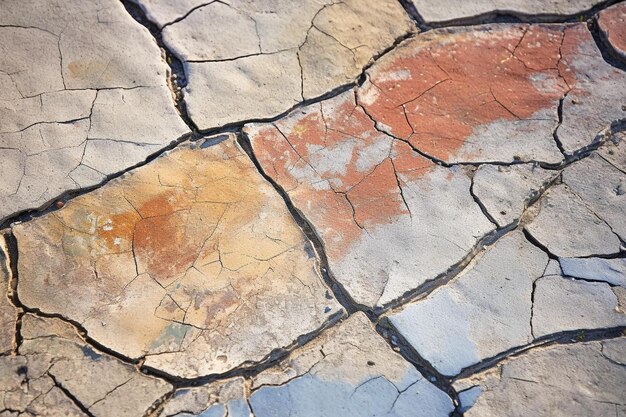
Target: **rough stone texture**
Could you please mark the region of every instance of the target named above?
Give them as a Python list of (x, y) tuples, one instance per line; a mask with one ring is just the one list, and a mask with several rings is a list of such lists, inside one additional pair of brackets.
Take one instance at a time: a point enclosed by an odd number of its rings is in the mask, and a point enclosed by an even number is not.
[(607, 224), (616, 235), (620, 237), (622, 241), (626, 241), (626, 174), (615, 167), (598, 155), (593, 155), (583, 160), (570, 166), (563, 171), (562, 181), (568, 186), (569, 190), (579, 196), (592, 211)]
[(247, 402), (248, 388), (245, 380), (240, 377), (198, 387), (181, 389), (177, 390), (174, 396), (165, 405), (158, 415), (162, 417), (189, 417), (193, 416), (212, 417), (251, 417), (251, 411)]
[(3, 2), (0, 15), (0, 221), (15, 212), (39, 207), (66, 191), (91, 186), (100, 182), (108, 175), (135, 165), (184, 134), (188, 129), (178, 115), (166, 83), (167, 67), (155, 42), (147, 30), (135, 22), (128, 14), (121, 3), (102, 0), (88, 2), (55, 0), (46, 2), (9, 0)]
[(294, 352), (276, 368), (270, 368), (253, 379), (253, 392), (249, 400), (255, 417), (284, 417), (288, 416), (309, 417), (338, 416), (355, 417), (394, 416), (430, 417), (447, 416), (454, 409), (449, 397), (429, 382), (412, 366), (391, 350), (389, 346), (376, 334), (364, 313), (356, 313), (340, 325), (327, 331), (319, 338)]
[(480, 201), (491, 217), (495, 220), (499, 227), (504, 227), (517, 221), (533, 199), (558, 175), (558, 171), (550, 171), (533, 164), (523, 164), (510, 166), (483, 165), (479, 167), (474, 176), (472, 190), (474, 194)]
[(618, 131), (613, 134), (611, 141), (607, 141), (603, 146), (598, 149), (597, 154), (599, 155), (619, 170), (626, 174), (626, 131)]
[(353, 82), (373, 59), (392, 46), (396, 40), (414, 31), (414, 26), (400, 4), (392, 0), (348, 0), (340, 2), (325, 0), (311, 0), (296, 2), (233, 0), (204, 3), (189, 1), (173, 3), (167, 0), (136, 0), (162, 28), (164, 42), (185, 62), (189, 81), (184, 93), (190, 115), (199, 128), (205, 129), (248, 120), (271, 118), (286, 111), (301, 100), (317, 97), (336, 88)]
[(415, 152), (405, 143), (378, 131), (359, 105), (355, 105), (354, 92), (347, 92), (332, 99), (305, 107), (272, 124), (248, 125), (245, 130), (249, 136), (256, 156), (265, 172), (285, 190), (294, 204), (312, 224), (324, 245), (332, 274), (342, 284), (357, 303), (370, 307), (388, 304), (428, 280), (432, 279), (463, 259), (482, 236), (494, 229), (472, 198), (470, 192), (471, 180), (467, 172), (460, 167), (450, 169), (439, 166)]
[(529, 416), (580, 417), (623, 416), (626, 411), (626, 398), (623, 387), (626, 382), (626, 370), (618, 359), (626, 354), (626, 337), (606, 341), (554, 346), (536, 349), (516, 357), (494, 369), (466, 380), (459, 381), (455, 386), (473, 386), (473, 395), (460, 395), (463, 409), (468, 409), (463, 413), (467, 417), (525, 417)]
[(530, 234), (553, 254), (559, 257), (581, 257), (616, 254), (620, 251), (620, 241), (603, 219), (599, 218), (591, 209), (587, 207), (582, 199), (570, 191), (566, 185), (558, 185), (550, 189), (537, 204), (539, 212), (530, 224), (524, 227)]
[(595, 5), (602, 3), (602, 0), (483, 0), (476, 0), (460, 2), (453, 0), (445, 0), (437, 2), (433, 2), (426, 0), (411, 0), (420, 16), (428, 23), (446, 22), (457, 21), (467, 19), (472, 20), (479, 17), (501, 14), (512, 14), (518, 16), (572, 16), (587, 11)]
[(14, 339), (16, 327), (17, 311), (9, 299), (9, 295), (11, 275), (7, 246), (5, 238), (0, 233), (0, 354), (8, 352), (12, 350), (14, 346)]
[[(262, 361), (272, 350), (290, 345), (299, 336), (313, 331), (343, 312), (318, 275), (314, 251), (273, 188), (265, 181), (231, 136), (221, 135), (191, 146), (183, 146), (91, 193), (75, 198), (62, 209), (13, 228), (19, 251), (19, 292), (21, 301), (27, 306), (63, 316), (81, 323), (94, 340), (130, 358), (145, 357), (145, 365), (176, 376), (190, 378), (227, 371), (238, 365)], [(42, 254), (49, 262), (41, 262)]]
[(618, 299), (607, 283), (599, 282), (588, 282), (564, 278), (560, 276), (547, 276), (536, 281), (533, 309), (532, 323), (534, 336), (539, 337), (568, 330), (605, 328), (626, 326), (626, 314), (618, 310)]
[[(605, 62), (585, 25), (515, 25), (504, 24), (464, 28), (442, 29), (418, 35), (382, 58), (367, 73), (368, 79), (358, 91), (359, 101), (384, 131), (406, 140), (422, 152), (446, 162), (535, 161), (558, 163), (563, 159), (552, 134), (558, 126), (559, 142), (567, 153), (572, 153), (591, 144), (598, 134), (615, 121), (625, 117), (622, 105), (626, 96), (626, 75)], [(564, 96), (563, 122), (559, 127), (558, 104)]]
[(559, 262), (564, 275), (587, 280), (600, 281), (604, 281), (614, 285), (618, 285), (626, 288), (626, 259), (622, 258), (611, 259), (597, 258), (560, 258)]
[[(18, 356), (0, 357), (0, 366), (8, 372), (0, 372), (7, 378), (0, 382), (0, 390), (4, 396), (4, 408), (12, 410), (27, 410), (26, 415), (83, 415), (64, 392), (69, 392), (71, 396), (94, 416), (132, 416), (143, 415), (161, 397), (171, 390), (172, 386), (164, 381), (144, 375), (136, 370), (133, 366), (125, 364), (110, 356), (96, 351), (81, 340), (71, 326), (57, 319), (47, 319), (27, 314), (22, 318), (21, 333), (23, 340), (19, 348)], [(40, 393), (44, 400), (35, 409), (30, 401)], [(46, 407), (45, 411), (38, 408)]]
[(532, 341), (530, 321), (531, 317), (533, 282), (542, 275), (548, 263), (547, 255), (526, 241), (521, 233), (514, 232), (500, 240), (453, 282), (436, 290), (426, 298), (409, 305), (401, 311), (388, 316), (391, 323), (424, 359), (444, 375), (457, 375), (462, 369), (515, 347), (524, 345)]
[(619, 58), (626, 61), (626, 4), (620, 3), (603, 10), (598, 14), (597, 21), (600, 32)]

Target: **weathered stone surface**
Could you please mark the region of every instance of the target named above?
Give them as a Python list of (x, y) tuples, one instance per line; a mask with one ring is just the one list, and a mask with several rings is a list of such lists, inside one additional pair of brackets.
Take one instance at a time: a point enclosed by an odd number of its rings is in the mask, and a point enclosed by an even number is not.
[(626, 131), (619, 131), (614, 133), (610, 141), (608, 141), (601, 147), (597, 150), (597, 154), (599, 155), (616, 168), (626, 174)]
[[(423, 152), (446, 162), (535, 161), (558, 164), (563, 158), (552, 135), (558, 126), (558, 137), (566, 152), (571, 153), (592, 143), (598, 134), (613, 122), (624, 117), (622, 106), (626, 91), (626, 75), (604, 61), (585, 25), (502, 25), (441, 29), (418, 35), (382, 58), (367, 73), (368, 79), (358, 91), (359, 101), (383, 130), (408, 141)], [(563, 123), (559, 126), (557, 110), (560, 100), (564, 98)]]
[[(626, 350), (626, 338), (620, 338), (607, 341), (560, 345), (536, 349), (516, 357), (492, 370), (455, 384), (461, 386), (474, 386), (472, 395), (460, 396), (466, 417), (496, 417), (505, 416), (512, 417), (545, 416), (557, 417), (622, 416), (626, 410), (626, 400), (623, 388), (626, 383), (626, 369), (614, 357), (623, 357)], [(475, 399), (474, 403), (464, 401)]]
[(600, 0), (553, 0), (549, 1), (541, 0), (476, 0), (461, 2), (457, 2), (453, 0), (445, 0), (437, 2), (433, 2), (426, 0), (411, 0), (421, 17), (428, 23), (459, 21), (465, 19), (473, 19), (483, 16), (502, 14), (511, 14), (519, 16), (529, 16), (533, 15), (548, 16), (564, 15), (569, 16), (575, 15), (591, 9), (595, 5), (603, 2)]
[[(188, 129), (177, 114), (167, 83), (167, 67), (155, 42), (147, 30), (135, 22), (128, 14), (121, 3), (102, 0), (90, 2), (74, 1), (70, 3), (58, 0), (45, 2), (9, 0), (4, 2), (0, 11), (0, 179), (0, 221), (15, 212), (38, 207), (66, 191), (97, 184), (108, 175), (136, 164), (184, 134)], [(111, 154), (106, 147), (114, 147)]]
[(362, 417), (387, 416), (422, 416), (427, 417), (447, 416), (454, 409), (449, 397), (429, 382), (410, 364), (405, 361), (388, 346), (376, 333), (363, 313), (356, 313), (343, 323), (327, 331), (319, 338), (294, 352), (276, 368), (270, 368), (253, 379), (253, 392), (249, 400), (255, 417), (278, 417), (287, 416), (312, 417), (333, 416)]
[(444, 168), (421, 156), (404, 143), (376, 130), (372, 122), (355, 102), (353, 92), (347, 92), (332, 99), (305, 107), (272, 124), (246, 125), (245, 130), (249, 136), (256, 156), (265, 172), (286, 191), (294, 204), (312, 224), (324, 245), (332, 274), (342, 284), (357, 303), (370, 307), (388, 304), (428, 280), (434, 278), (464, 258), (481, 237), (494, 229), (472, 198), (470, 192), (471, 180), (467, 172), (460, 167)]
[(536, 198), (540, 191), (548, 185), (560, 172), (545, 170), (534, 164), (523, 164), (510, 166), (483, 165), (479, 167), (474, 176), (472, 189), (474, 194), (481, 202), (491, 217), (495, 220), (500, 228), (518, 221), (520, 217), (531, 201)]
[(388, 317), (391, 323), (416, 350), (424, 358), (440, 372), (446, 375), (456, 375), (464, 368), (517, 346), (524, 345), (532, 341), (530, 322), (531, 315), (533, 282), (542, 275), (548, 263), (547, 255), (526, 241), (521, 233), (515, 232), (504, 237), (486, 251), (482, 257), (451, 283), (436, 290), (426, 298), (409, 305), (399, 312), (393, 313)]
[(564, 275), (587, 280), (604, 281), (614, 285), (618, 285), (626, 288), (626, 259), (622, 258), (611, 259), (597, 258), (560, 258), (559, 262)]
[(53, 378), (56, 384), (67, 391), (95, 416), (133, 416), (142, 415), (161, 397), (172, 389), (171, 385), (162, 380), (147, 376), (137, 371), (133, 366), (125, 364), (114, 358), (96, 351), (81, 340), (71, 326), (56, 319), (41, 318), (28, 314), (22, 318), (21, 334), (24, 340), (19, 348), (19, 354), (29, 358), (28, 362), (35, 361), (46, 368), (46, 374)]
[(608, 43), (613, 49), (616, 55), (623, 60), (626, 60), (626, 4), (620, 3), (601, 11), (598, 15), (597, 21), (600, 32)]
[(22, 317), (21, 332), (23, 339), (17, 356), (0, 356), (0, 402), (5, 410), (25, 413), (19, 415), (81, 416), (86, 415), (75, 405), (76, 401), (94, 416), (132, 416), (143, 415), (161, 397), (172, 389), (171, 385), (161, 380), (141, 374), (134, 367), (93, 349), (82, 341), (71, 326), (57, 319), (41, 318), (28, 314)]
[(271, 118), (286, 111), (298, 102), (319, 96), (345, 84), (352, 83), (373, 59), (393, 45), (395, 41), (415, 30), (409, 17), (398, 3), (392, 0), (343, 1), (315, 0), (300, 2), (288, 2), (236, 0), (204, 3), (186, 1), (173, 4), (166, 0), (136, 0), (161, 27), (164, 41), (186, 64), (189, 82), (184, 94), (191, 118), (202, 130), (251, 119)]
[(610, 227), (612, 231), (626, 242), (626, 173), (622, 172), (600, 156), (594, 154), (583, 160), (571, 165), (563, 171), (563, 182), (568, 185), (569, 190), (581, 198), (593, 211), (599, 217)]
[(173, 398), (168, 401), (159, 414), (159, 416), (166, 417), (189, 417), (193, 416), (214, 417), (247, 417), (251, 416), (251, 411), (248, 405), (247, 398), (249, 389), (245, 380), (240, 377), (199, 387), (181, 389), (177, 390)]
[(261, 361), (273, 350), (290, 345), (298, 336), (314, 331), (342, 311), (318, 275), (313, 250), (276, 192), (260, 175), (248, 157), (237, 145), (233, 136), (221, 135), (192, 146), (183, 146), (93, 192), (73, 199), (63, 209), (14, 227), (19, 253), (19, 292), (21, 301), (27, 306), (63, 316), (81, 323), (91, 337), (111, 349), (131, 358), (145, 357), (145, 365), (179, 377), (189, 378), (227, 371), (238, 365)]
[(548, 276), (537, 280), (535, 289), (532, 321), (534, 337), (539, 337), (554, 333), (571, 330), (605, 328), (626, 326), (626, 314), (618, 310), (618, 299), (608, 284), (601, 282), (589, 282), (564, 278), (560, 276)]
[(527, 231), (553, 254), (559, 257), (582, 257), (614, 254), (620, 252), (620, 242), (618, 236), (614, 234), (610, 227), (591, 210), (587, 207), (582, 199), (570, 191), (566, 185), (559, 185), (551, 188), (538, 203), (539, 207), (539, 213), (530, 224), (525, 226)]
[(14, 346), (14, 338), (16, 329), (17, 311), (9, 299), (10, 282), (11, 278), (11, 273), (6, 242), (4, 237), (0, 234), (0, 354), (8, 352), (12, 350)]

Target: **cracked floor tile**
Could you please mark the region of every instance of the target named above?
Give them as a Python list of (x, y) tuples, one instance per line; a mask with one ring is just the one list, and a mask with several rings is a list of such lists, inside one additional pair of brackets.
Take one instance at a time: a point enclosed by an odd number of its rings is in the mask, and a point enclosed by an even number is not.
[[(78, 322), (92, 339), (128, 358), (145, 358), (144, 366), (181, 378), (192, 378), (226, 372), (236, 367), (254, 364), (267, 359), (273, 351), (290, 346), (298, 337), (315, 331), (343, 314), (343, 310), (332, 296), (319, 275), (314, 251), (277, 193), (260, 175), (249, 158), (239, 147), (231, 133), (178, 147), (145, 166), (128, 173), (95, 191), (73, 199), (62, 209), (12, 228), (19, 252), (18, 271), (18, 290), (21, 302), (26, 306)], [(52, 262), (39, 262), (43, 254)]]
[(96, 185), (110, 175), (142, 162), (150, 155), (170, 144), (189, 130), (177, 113), (167, 82), (168, 68), (152, 36), (129, 16), (121, 3), (102, 0), (91, 2), (72, 2), (71, 7), (65, 2), (56, 0), (47, 2), (9, 0), (4, 2), (0, 11), (0, 179), (0, 221), (17, 212), (38, 208), (67, 191)]
[(597, 18), (598, 27), (605, 40), (613, 50), (615, 55), (622, 60), (626, 61), (626, 3), (620, 3), (599, 12)]
[(456, 375), (466, 368), (514, 347), (529, 344), (532, 340), (531, 317), (533, 284), (536, 279), (541, 277), (548, 263), (548, 256), (525, 240), (522, 233), (513, 231), (484, 252), (482, 257), (469, 266), (463, 273), (448, 284), (434, 291), (426, 298), (405, 306), (402, 310), (388, 314), (389, 321), (418, 353), (442, 374), (450, 376)]
[(405, 142), (378, 131), (371, 120), (356, 102), (353, 92), (349, 91), (334, 98), (296, 110), (286, 117), (272, 124), (247, 125), (244, 130), (249, 135), (255, 155), (266, 174), (286, 191), (294, 205), (311, 222), (325, 249), (331, 273), (357, 303), (369, 307), (384, 306), (462, 261), (482, 237), (495, 229), (472, 198), (470, 173), (461, 167), (445, 168), (418, 154)]
[(552, 0), (548, 1), (540, 0), (476, 0), (461, 2), (457, 2), (453, 0), (446, 0), (435, 2), (424, 0), (410, 0), (423, 20), (428, 23), (456, 22), (490, 16), (505, 15), (509, 14), (517, 16), (523, 19), (526, 16), (534, 16), (546, 17), (553, 16), (564, 17), (577, 15), (589, 10), (594, 6), (603, 3), (603, 0)]
[(560, 417), (621, 416), (626, 414), (626, 398), (623, 388), (626, 383), (626, 337), (598, 342), (592, 342), (536, 348), (512, 358), (492, 369), (467, 379), (457, 381), (454, 385), (459, 393), (461, 409), (466, 417), (499, 417), (505, 415), (511, 417), (544, 416)]
[(255, 417), (280, 417), (284, 416), (303, 417), (342, 416), (351, 417), (396, 416), (433, 417), (449, 415), (453, 409), (452, 401), (447, 395), (425, 379), (414, 367), (395, 353), (373, 329), (364, 313), (356, 313), (343, 323), (327, 331), (318, 339), (295, 351), (275, 368), (271, 368), (254, 377), (249, 401)]
[(17, 356), (0, 356), (0, 367), (5, 368), (0, 388), (4, 397), (2, 402), (6, 410), (25, 413), (19, 415), (50, 415), (133, 416), (145, 414), (164, 395), (172, 390), (172, 386), (165, 381), (140, 373), (136, 368), (106, 354), (98, 352), (83, 341), (72, 326), (56, 318), (45, 318), (27, 314), (22, 317), (20, 332), (23, 339), (18, 349)]
[(200, 129), (207, 129), (243, 121), (271, 118), (286, 111), (303, 100), (320, 96), (337, 88), (354, 82), (366, 66), (400, 39), (415, 31), (414, 25), (399, 3), (391, 0), (344, 1), (314, 0), (288, 2), (236, 0), (205, 2), (189, 1), (172, 3), (164, 0), (136, 0), (161, 29), (164, 42), (185, 64), (188, 76), (185, 98), (190, 116)]
[[(367, 81), (357, 91), (359, 102), (382, 130), (407, 141), (421, 152), (446, 163), (476, 162), (538, 162), (557, 164), (564, 159), (559, 146), (569, 155), (593, 143), (597, 136), (604, 138), (606, 128), (625, 117), (626, 75), (605, 62), (585, 25), (528, 25), (494, 24), (482, 26), (433, 30), (414, 37), (380, 59), (367, 73)], [(559, 105), (563, 99), (563, 105), (562, 124), (559, 120)]]

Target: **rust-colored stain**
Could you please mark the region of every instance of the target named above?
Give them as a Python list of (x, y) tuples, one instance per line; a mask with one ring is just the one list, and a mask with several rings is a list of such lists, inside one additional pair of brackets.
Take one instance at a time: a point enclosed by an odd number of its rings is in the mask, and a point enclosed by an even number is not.
[[(445, 161), (457, 152), (478, 126), (498, 121), (513, 121), (531, 118), (543, 109), (554, 110), (556, 104), (574, 81), (574, 76), (560, 61), (564, 30), (564, 26), (535, 26), (519, 25), (467, 31), (456, 33), (441, 32), (425, 35), (408, 44), (388, 59), (383, 61), (369, 73), (369, 81), (358, 91), (359, 101), (373, 118), (380, 122), (394, 135), (409, 140), (416, 148)], [(577, 39), (567, 39), (575, 44)]]
[(605, 32), (609, 42), (616, 50), (622, 54), (626, 54), (626, 3), (620, 3), (604, 10), (599, 13), (598, 23), (601, 29)]

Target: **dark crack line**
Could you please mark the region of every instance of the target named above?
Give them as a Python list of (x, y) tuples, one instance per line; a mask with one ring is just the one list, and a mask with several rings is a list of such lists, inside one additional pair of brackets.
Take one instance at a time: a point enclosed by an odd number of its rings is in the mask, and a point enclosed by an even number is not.
[(90, 412), (88, 408), (79, 401), (78, 398), (59, 382), (54, 375), (49, 372), (45, 373), (51, 378), (57, 388), (61, 390), (66, 397), (77, 407), (85, 414), (90, 417), (95, 417), (93, 413)]

